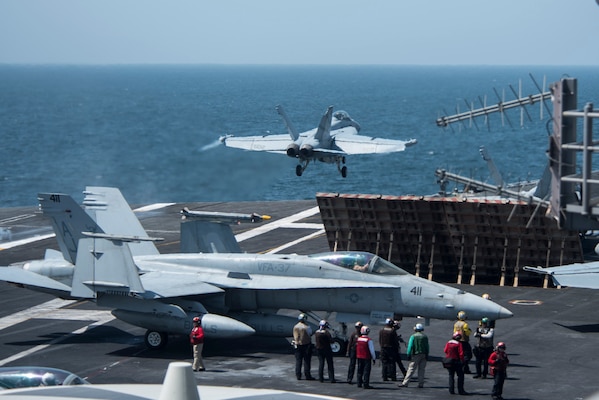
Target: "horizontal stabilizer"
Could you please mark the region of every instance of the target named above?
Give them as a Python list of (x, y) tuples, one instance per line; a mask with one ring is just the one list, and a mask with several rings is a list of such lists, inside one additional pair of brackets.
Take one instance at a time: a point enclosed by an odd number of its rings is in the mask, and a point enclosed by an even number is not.
[(123, 235), (109, 234), (104, 233), (82, 232), (83, 235), (87, 237), (106, 239), (113, 241), (128, 242), (156, 241), (163, 241), (165, 238), (151, 237), (144, 237)]
[(70, 287), (57, 281), (42, 275), (22, 269), (18, 267), (0, 267), (0, 280), (3, 281), (39, 288), (65, 292), (68, 294), (72, 291)]
[(80, 239), (79, 249), (73, 280), (72, 296), (95, 299), (97, 292), (117, 292), (123, 295), (144, 293), (143, 288), (129, 248), (129, 244), (121, 242), (115, 242), (107, 239), (93, 238)]

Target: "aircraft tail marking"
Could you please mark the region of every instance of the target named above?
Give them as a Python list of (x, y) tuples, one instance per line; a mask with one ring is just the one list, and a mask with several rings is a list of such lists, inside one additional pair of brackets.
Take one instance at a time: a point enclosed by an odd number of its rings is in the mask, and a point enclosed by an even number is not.
[[(86, 208), (86, 210), (104, 231), (106, 233), (122, 236), (141, 237), (139, 238), (148, 237), (147, 233), (123, 196), (119, 189), (107, 187), (86, 187), (85, 196), (83, 203)], [(158, 255), (159, 253), (155, 245), (150, 241), (145, 240), (129, 244), (132, 256), (145, 255)]]

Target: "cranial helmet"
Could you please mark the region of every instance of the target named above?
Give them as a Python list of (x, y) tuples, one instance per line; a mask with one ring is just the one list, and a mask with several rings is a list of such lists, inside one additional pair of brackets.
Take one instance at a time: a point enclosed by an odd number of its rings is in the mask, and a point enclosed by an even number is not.
[(300, 313), (298, 317), (298, 320), (302, 321), (306, 321), (307, 319), (307, 318), (306, 314), (302, 313)]
[(325, 320), (321, 320), (319, 324), (320, 327), (328, 327), (329, 325), (327, 321)]
[(462, 337), (460, 333), (459, 332), (455, 332), (454, 334), (453, 332), (452, 339), (459, 341), (460, 341)]
[(367, 326), (362, 326), (361, 331), (361, 335), (368, 335), (370, 332), (370, 328)]
[(464, 320), (468, 317), (467, 316), (466, 312), (462, 311), (459, 311), (457, 315), (458, 319), (460, 320)]
[(414, 326), (414, 330), (418, 332), (423, 331), (424, 329), (423, 325), (419, 323), (418, 323)]
[(197, 316), (193, 318), (193, 322), (196, 323), (200, 323), (201, 319), (200, 321), (200, 317)]
[(491, 296), (487, 293), (484, 293), (482, 296), (482, 298), (489, 300), (491, 300)]
[(483, 317), (481, 320), (481, 323), (486, 324), (490, 323), (489, 322), (489, 319), (487, 317)]
[(358, 321), (355, 323), (355, 327), (357, 328), (361, 328), (363, 325), (364, 324), (360, 321)]
[(497, 348), (500, 349), (501, 349), (505, 350), (506, 348), (506, 346), (504, 342), (500, 342), (497, 344)]
[(392, 326), (394, 322), (391, 318), (386, 318), (385, 323), (387, 325)]

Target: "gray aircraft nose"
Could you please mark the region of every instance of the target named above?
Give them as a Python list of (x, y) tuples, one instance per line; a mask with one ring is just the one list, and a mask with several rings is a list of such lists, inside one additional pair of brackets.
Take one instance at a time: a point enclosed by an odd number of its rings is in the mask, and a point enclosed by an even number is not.
[(509, 318), (513, 316), (513, 313), (504, 307), (490, 300), (485, 299), (480, 296), (469, 293), (462, 293), (454, 298), (455, 304), (454, 303), (456, 313), (461, 310), (465, 311), (470, 320), (478, 320), (484, 317), (494, 320), (498, 319)]
[(513, 313), (507, 309), (501, 306), (500, 305), (499, 315), (499, 319), (507, 318), (511, 318), (513, 315)]

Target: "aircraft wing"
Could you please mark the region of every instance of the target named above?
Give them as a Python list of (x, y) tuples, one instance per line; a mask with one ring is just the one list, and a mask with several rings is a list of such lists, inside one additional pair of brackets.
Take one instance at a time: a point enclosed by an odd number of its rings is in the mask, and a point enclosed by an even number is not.
[(407, 141), (368, 137), (360, 135), (350, 134), (348, 135), (335, 135), (334, 142), (339, 149), (348, 154), (370, 154), (387, 153), (404, 151), (406, 147), (416, 144), (416, 139), (411, 139)]
[(71, 292), (71, 287), (68, 286), (45, 276), (17, 267), (12, 267), (0, 267), (0, 280), (12, 283), (22, 284), (22, 285), (52, 290), (60, 291)]
[(541, 274), (550, 275), (555, 285), (574, 287), (581, 288), (599, 289), (599, 262), (591, 262), (589, 263), (577, 263), (565, 266), (553, 267), (546, 268), (526, 266), (522, 268), (527, 271)]
[(287, 148), (292, 142), (288, 134), (281, 134), (279, 135), (268, 135), (258, 136), (238, 137), (231, 135), (227, 135), (220, 138), (220, 141), (227, 147), (235, 148), (253, 151), (261, 151), (286, 154)]
[(207, 283), (196, 274), (175, 273), (169, 272), (153, 271), (140, 276), (141, 281), (146, 293), (151, 292), (157, 297), (167, 298), (220, 293), (224, 291), (213, 285)]

